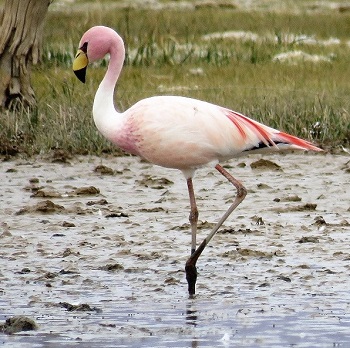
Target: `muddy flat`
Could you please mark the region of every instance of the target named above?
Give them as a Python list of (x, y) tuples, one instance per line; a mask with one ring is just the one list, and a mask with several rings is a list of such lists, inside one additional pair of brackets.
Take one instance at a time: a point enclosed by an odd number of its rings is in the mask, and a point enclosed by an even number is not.
[[(77, 157), (60, 161), (39, 158), (10, 160), (1, 163), (0, 179), (0, 322), (17, 315), (24, 315), (35, 320), (38, 330), (10, 335), (0, 334), (0, 341), (4, 347), (55, 347), (63, 344), (75, 347), (284, 347), (329, 347), (350, 345), (350, 246), (350, 159), (348, 155), (294, 153), (263, 156), (256, 155), (226, 162), (226, 168), (247, 187), (248, 195), (211, 242), (198, 261), (197, 295), (192, 299), (188, 297), (184, 266), (190, 251), (189, 206), (186, 182), (180, 172), (154, 166), (133, 157)], [(198, 241), (202, 240), (227, 208), (236, 192), (214, 168), (203, 168), (197, 172), (194, 182), (200, 219)]]

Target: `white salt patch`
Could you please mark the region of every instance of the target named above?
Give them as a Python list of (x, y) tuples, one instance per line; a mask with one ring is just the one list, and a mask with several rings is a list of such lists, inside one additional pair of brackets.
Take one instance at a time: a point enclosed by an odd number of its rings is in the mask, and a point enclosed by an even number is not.
[(278, 54), (273, 57), (272, 61), (277, 62), (281, 62), (293, 64), (296, 64), (302, 61), (304, 62), (305, 61), (314, 63), (323, 62), (329, 62), (331, 61), (330, 57), (325, 56), (321, 55), (309, 54), (305, 52), (298, 50), (294, 51), (291, 51)]
[(226, 31), (224, 32), (217, 32), (205, 35), (201, 38), (204, 40), (223, 39), (233, 39), (247, 41), (256, 41), (259, 39), (259, 35), (249, 31)]
[(191, 68), (193, 69), (189, 69), (189, 73), (192, 75), (204, 75), (204, 70), (201, 68)]
[[(237, 40), (248, 41), (254, 41), (252, 42), (260, 41), (277, 42), (282, 41), (283, 43), (290, 44), (295, 43), (295, 44), (318, 45), (324, 46), (337, 45), (341, 43), (340, 39), (332, 37), (324, 40), (315, 38), (316, 37), (303, 34), (283, 33), (279, 36), (272, 34), (261, 35), (248, 31), (225, 31), (223, 32), (216, 32), (204, 35), (202, 39), (206, 41), (212, 40), (225, 39)], [(350, 42), (347, 43), (350, 45)]]
[(306, 34), (300, 34), (296, 35), (291, 33), (287, 33), (289, 34), (285, 34), (280, 38), (275, 37), (275, 41), (281, 40), (283, 43), (296, 44), (313, 45), (328, 46), (335, 45), (339, 45), (341, 42), (341, 40), (337, 38), (332, 37), (324, 40), (315, 38), (314, 36), (304, 35)]
[(330, 38), (326, 40), (320, 40), (317, 42), (325, 46), (334, 45), (338, 45), (342, 42), (341, 41), (340, 39), (331, 37), (332, 38)]
[(159, 91), (163, 93), (167, 92), (174, 92), (191, 91), (199, 89), (197, 85), (193, 86), (169, 86), (159, 85), (157, 88)]

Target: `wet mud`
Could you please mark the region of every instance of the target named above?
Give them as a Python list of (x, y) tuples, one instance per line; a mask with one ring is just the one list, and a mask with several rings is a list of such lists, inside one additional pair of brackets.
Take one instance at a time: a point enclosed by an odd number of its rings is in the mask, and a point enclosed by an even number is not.
[[(248, 195), (207, 247), (197, 263), (198, 271), (197, 294), (191, 300), (188, 295), (184, 267), (190, 252), (189, 202), (185, 180), (178, 171), (153, 166), (134, 157), (75, 157), (57, 156), (53, 159), (14, 159), (1, 162), (0, 179), (0, 323), (17, 316), (25, 316), (35, 321), (36, 330), (0, 335), (0, 341), (4, 347), (44, 347), (65, 344), (82, 347), (279, 347), (284, 346), (307, 347), (350, 346), (350, 295), (349, 291), (350, 227), (349, 156), (325, 154), (293, 153), (267, 156), (252, 156), (227, 162), (226, 168), (247, 187)], [(235, 193), (234, 189), (215, 169), (203, 168), (197, 172), (194, 183), (199, 211), (198, 243), (202, 240), (227, 208)]]

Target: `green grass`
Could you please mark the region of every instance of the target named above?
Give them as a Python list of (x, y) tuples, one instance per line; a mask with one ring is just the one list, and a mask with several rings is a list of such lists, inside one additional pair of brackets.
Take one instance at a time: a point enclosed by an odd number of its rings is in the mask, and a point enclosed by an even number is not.
[[(122, 9), (105, 6), (106, 0), (96, 9), (53, 11), (48, 14), (43, 44), (43, 63), (32, 70), (32, 81), (38, 103), (36, 111), (5, 112), (0, 121), (1, 132), (0, 139), (9, 146), (16, 146), (28, 154), (43, 153), (56, 147), (79, 154), (111, 152), (119, 152), (98, 134), (92, 120), (91, 110), (94, 94), (105, 71), (106, 62), (88, 69), (87, 82), (84, 86), (75, 77), (71, 69), (72, 60), (82, 33), (93, 25), (102, 24), (113, 27), (125, 38), (127, 52), (127, 60), (117, 87), (116, 104), (123, 111), (141, 98), (159, 94), (180, 94), (216, 103), (246, 114), (269, 125), (327, 146), (346, 145), (350, 143), (350, 103), (349, 99), (350, 51), (347, 41), (350, 37), (350, 13), (331, 10), (292, 13), (273, 11), (245, 11), (235, 8), (223, 8), (202, 7), (195, 10), (173, 9), (154, 10), (127, 8)], [(299, 49), (307, 53), (332, 57), (330, 62), (316, 63), (304, 62), (293, 65), (271, 61), (275, 54)], [(205, 34), (230, 30), (250, 31), (267, 38), (261, 41), (223, 40), (206, 41), (201, 38)], [(323, 39), (334, 37), (341, 39), (341, 44), (327, 46), (301, 44), (284, 39), (291, 34), (301, 34)], [(194, 74), (193, 69), (201, 69), (202, 73)], [(79, 1), (77, 6), (88, 2)]]

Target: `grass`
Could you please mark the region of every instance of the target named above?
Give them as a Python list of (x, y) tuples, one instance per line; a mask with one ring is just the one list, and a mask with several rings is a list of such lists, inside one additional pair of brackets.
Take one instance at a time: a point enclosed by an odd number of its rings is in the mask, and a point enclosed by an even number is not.
[[(0, 137), (4, 150), (14, 147), (27, 154), (44, 153), (57, 148), (79, 154), (100, 154), (104, 152), (119, 152), (98, 134), (92, 120), (91, 111), (94, 94), (105, 71), (106, 62), (88, 69), (87, 84), (83, 85), (73, 75), (71, 68), (72, 60), (82, 33), (92, 25), (102, 24), (116, 28), (125, 39), (127, 50), (125, 66), (117, 88), (116, 106), (123, 111), (141, 98), (159, 94), (180, 94), (216, 103), (244, 113), (269, 125), (327, 146), (348, 145), (350, 141), (350, 105), (349, 98), (350, 86), (348, 81), (350, 74), (348, 35), (350, 30), (350, 12), (343, 12), (327, 9), (320, 11), (281, 12), (272, 10), (248, 11), (237, 8), (204, 6), (194, 10), (165, 8), (161, 10), (134, 8), (115, 8), (108, 2), (101, 2), (97, 9), (87, 7), (82, 10), (78, 7), (89, 2), (78, 1), (74, 8), (67, 10), (50, 10), (47, 20), (43, 44), (43, 63), (32, 70), (32, 81), (38, 102), (36, 110), (3, 113), (0, 122), (1, 131)], [(295, 65), (273, 62), (272, 58), (278, 53), (301, 50), (309, 54), (331, 57), (329, 62), (318, 63), (300, 62)], [(249, 31), (259, 35), (262, 40), (252, 41), (220, 39), (207, 41), (202, 38), (206, 34), (232, 30)], [(303, 34), (320, 39), (335, 37), (342, 41), (337, 45), (312, 45), (286, 40), (291, 35)]]

